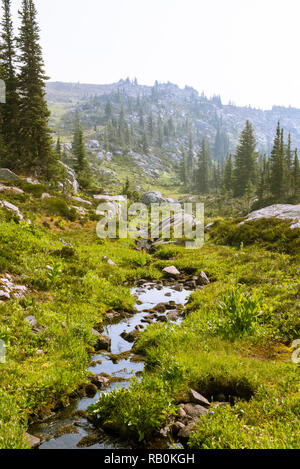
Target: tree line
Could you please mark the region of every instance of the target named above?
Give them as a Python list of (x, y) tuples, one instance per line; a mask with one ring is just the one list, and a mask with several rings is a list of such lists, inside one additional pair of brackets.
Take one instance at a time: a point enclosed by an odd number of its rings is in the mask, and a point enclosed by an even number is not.
[(224, 163), (217, 162), (212, 158), (208, 144), (204, 137), (196, 158), (194, 154), (193, 143), (191, 138), (187, 149), (181, 148), (181, 160), (179, 170), (179, 176), (186, 190), (191, 190), (201, 195), (206, 195), (211, 193), (220, 192), (232, 197), (258, 197), (260, 201), (268, 199), (277, 202), (289, 202), (294, 203), (300, 201), (300, 174), (299, 159), (297, 149), (292, 149), (292, 142), (290, 133), (286, 143), (284, 139), (284, 132), (278, 121), (272, 152), (269, 156), (260, 154), (256, 150), (256, 140), (252, 125), (248, 120), (244, 129), (241, 133), (235, 154), (228, 154)]

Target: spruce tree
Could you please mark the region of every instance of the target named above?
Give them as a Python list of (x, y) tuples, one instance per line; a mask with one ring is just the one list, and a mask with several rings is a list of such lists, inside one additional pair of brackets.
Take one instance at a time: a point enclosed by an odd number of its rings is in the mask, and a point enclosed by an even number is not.
[[(2, 13), (0, 45), (0, 78), (5, 82), (6, 90), (6, 104), (1, 106), (1, 128), (2, 150), (1, 162), (12, 169), (18, 166), (19, 151), (18, 142), (18, 126), (19, 106), (17, 88), (17, 83), (15, 65), (16, 58), (15, 41), (11, 16), (11, 0), (2, 0)], [(6, 156), (4, 154), (4, 147)]]
[(297, 150), (295, 150), (295, 154), (293, 166), (293, 194), (296, 200), (296, 202), (300, 202), (300, 168), (298, 154)]
[(80, 119), (78, 113), (77, 113), (75, 118), (73, 139), (72, 146), (72, 152), (76, 159), (75, 168), (76, 173), (79, 184), (84, 188), (88, 187), (90, 182), (90, 178), (89, 169), (84, 141), (82, 128), (80, 123)]
[(188, 182), (188, 178), (187, 161), (187, 156), (186, 152), (182, 146), (181, 153), (181, 158), (179, 168), (179, 176), (181, 181), (184, 185), (186, 187)]
[(229, 154), (226, 159), (225, 167), (224, 172), (224, 186), (226, 191), (229, 192), (233, 190), (233, 163), (232, 156), (233, 155)]
[(210, 154), (207, 145), (206, 141), (203, 137), (201, 147), (197, 155), (198, 159), (198, 168), (196, 178), (196, 189), (199, 194), (207, 194), (209, 191), (209, 176)]
[(256, 141), (251, 123), (247, 120), (245, 129), (242, 131), (239, 142), (236, 152), (235, 157), (234, 184), (234, 195), (237, 197), (245, 195), (246, 189), (249, 183), (255, 184), (256, 176), (256, 165), (257, 155), (255, 150), (256, 148)]
[(56, 153), (52, 148), (52, 144), (48, 120), (50, 115), (45, 97), (45, 82), (47, 78), (44, 72), (44, 66), (41, 48), (39, 44), (40, 39), (39, 34), (39, 29), (37, 21), (37, 12), (32, 0), (23, 0), (20, 15), (21, 23), (18, 41), (20, 52), (19, 60), (20, 66), (20, 70), (18, 78), (18, 84), (20, 95), (20, 132), (21, 140), (20, 147), (22, 159), (22, 164), (25, 168), (33, 170), (38, 174), (43, 175), (47, 178), (54, 176), (57, 170), (57, 157)]
[(288, 188), (287, 175), (287, 168), (285, 150), (284, 146), (283, 131), (280, 127), (280, 122), (278, 122), (274, 143), (270, 158), (271, 171), (270, 180), (270, 189), (272, 197), (277, 201), (283, 201), (287, 193)]

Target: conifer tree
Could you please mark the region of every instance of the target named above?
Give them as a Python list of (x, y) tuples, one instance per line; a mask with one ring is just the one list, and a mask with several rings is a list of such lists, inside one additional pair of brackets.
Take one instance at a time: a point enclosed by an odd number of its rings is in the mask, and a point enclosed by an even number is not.
[(187, 155), (185, 150), (182, 146), (181, 151), (181, 158), (179, 168), (179, 176), (181, 181), (184, 185), (186, 187), (188, 182), (188, 178), (187, 161)]
[(227, 155), (224, 171), (224, 184), (225, 190), (229, 192), (232, 191), (233, 187), (233, 164), (232, 155), (230, 154)]
[(77, 113), (75, 118), (73, 139), (72, 148), (72, 152), (76, 159), (75, 168), (79, 184), (84, 188), (88, 187), (90, 180), (89, 168), (86, 153), (84, 141), (82, 128), (80, 123), (80, 119), (78, 113)]
[(235, 157), (234, 184), (234, 195), (238, 197), (239, 196), (243, 196), (249, 183), (255, 184), (256, 174), (256, 165), (257, 155), (255, 150), (256, 148), (256, 141), (251, 123), (247, 120), (245, 129), (242, 131), (239, 142), (236, 152)]
[(50, 115), (45, 97), (45, 83), (46, 79), (41, 48), (39, 44), (39, 29), (36, 17), (37, 13), (33, 0), (22, 0), (22, 10), (19, 12), (21, 21), (20, 31), (18, 42), (20, 53), (19, 59), (20, 67), (20, 72), (18, 78), (18, 85), (20, 93), (20, 128), (21, 144), (20, 146), (23, 166), (27, 168), (34, 169), (36, 173), (45, 175), (48, 178), (53, 176), (57, 170), (57, 156), (55, 151), (53, 151), (48, 121)]
[(286, 195), (287, 191), (287, 168), (285, 150), (284, 146), (283, 131), (280, 127), (280, 122), (278, 122), (274, 143), (270, 158), (271, 169), (270, 182), (270, 189), (272, 197), (277, 201), (282, 201)]
[[(17, 83), (15, 65), (16, 57), (15, 42), (13, 30), (13, 26), (11, 16), (11, 0), (2, 0), (2, 13), (0, 45), (0, 62), (1, 66), (0, 73), (0, 78), (5, 82), (6, 92), (6, 104), (1, 106), (1, 135), (3, 151), (1, 160), (3, 164), (13, 169), (18, 166), (18, 124), (19, 106), (17, 88)], [(7, 158), (4, 157), (4, 146), (7, 153)]]
[(295, 154), (293, 166), (293, 194), (296, 199), (296, 202), (300, 202), (300, 168), (298, 154), (297, 150), (296, 149)]
[(199, 194), (207, 194), (209, 191), (209, 174), (210, 154), (207, 145), (206, 141), (203, 137), (201, 147), (197, 155), (198, 159), (198, 168), (196, 178), (196, 189)]

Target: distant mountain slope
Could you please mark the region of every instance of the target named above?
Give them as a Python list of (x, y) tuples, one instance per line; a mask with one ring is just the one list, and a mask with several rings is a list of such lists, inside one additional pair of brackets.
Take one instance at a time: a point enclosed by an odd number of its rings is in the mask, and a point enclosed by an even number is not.
[[(188, 118), (194, 133), (207, 138), (211, 146), (214, 147), (218, 128), (228, 136), (230, 150), (234, 150), (239, 134), (243, 128), (246, 120), (249, 119), (253, 124), (258, 142), (258, 150), (269, 153), (273, 140), (276, 126), (279, 119), (286, 133), (290, 132), (294, 146), (300, 148), (300, 109), (275, 106), (270, 110), (265, 111), (248, 107), (240, 107), (233, 105), (223, 105), (219, 97), (208, 98), (189, 87), (182, 89), (171, 83), (156, 85), (159, 92), (159, 98), (156, 102), (156, 107), (158, 111), (170, 116), (178, 115), (183, 119)], [(74, 105), (78, 102), (87, 104), (91, 102), (91, 98), (96, 96), (105, 98), (118, 92), (122, 95), (133, 99), (143, 98), (152, 98), (155, 87), (139, 85), (128, 80), (121, 80), (117, 83), (105, 85), (53, 82), (48, 82), (47, 87), (47, 98), (50, 104)]]

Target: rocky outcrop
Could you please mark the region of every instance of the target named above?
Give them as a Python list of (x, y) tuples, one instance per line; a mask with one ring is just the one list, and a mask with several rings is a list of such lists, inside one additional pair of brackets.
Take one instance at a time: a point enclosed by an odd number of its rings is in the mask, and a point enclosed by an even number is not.
[(20, 178), (14, 173), (8, 169), (6, 168), (0, 168), (0, 180), (9, 181), (9, 182), (14, 181), (18, 181)]
[(27, 287), (23, 285), (20, 285), (16, 284), (14, 279), (11, 274), (10, 276), (9, 274), (5, 274), (5, 275), (0, 277), (0, 299), (1, 301), (5, 300), (9, 300), (11, 298), (15, 298), (19, 299), (24, 297), (27, 291)]
[(22, 189), (15, 187), (11, 187), (0, 185), (0, 192), (5, 192), (15, 194), (24, 194), (24, 191)]
[(4, 200), (2, 201), (0, 201), (0, 207), (1, 207), (11, 212), (18, 218), (21, 220), (23, 220), (23, 216), (20, 211), (19, 208), (12, 204)]
[(149, 191), (141, 196), (141, 203), (148, 205), (156, 203), (157, 204), (170, 204), (174, 203), (174, 200), (169, 198), (164, 198), (160, 192), (153, 191)]
[(294, 222), (291, 226), (291, 229), (300, 228), (300, 204), (296, 205), (280, 204), (276, 204), (271, 206), (270, 206), (250, 213), (246, 220), (239, 225), (241, 225), (248, 222), (259, 219), (264, 218), (277, 218), (285, 220), (294, 220)]
[(67, 178), (64, 184), (64, 189), (68, 191), (70, 190), (71, 192), (76, 193), (79, 191), (79, 185), (77, 180), (76, 177), (75, 171), (67, 165), (62, 162), (60, 162), (61, 164), (65, 169), (67, 174)]

